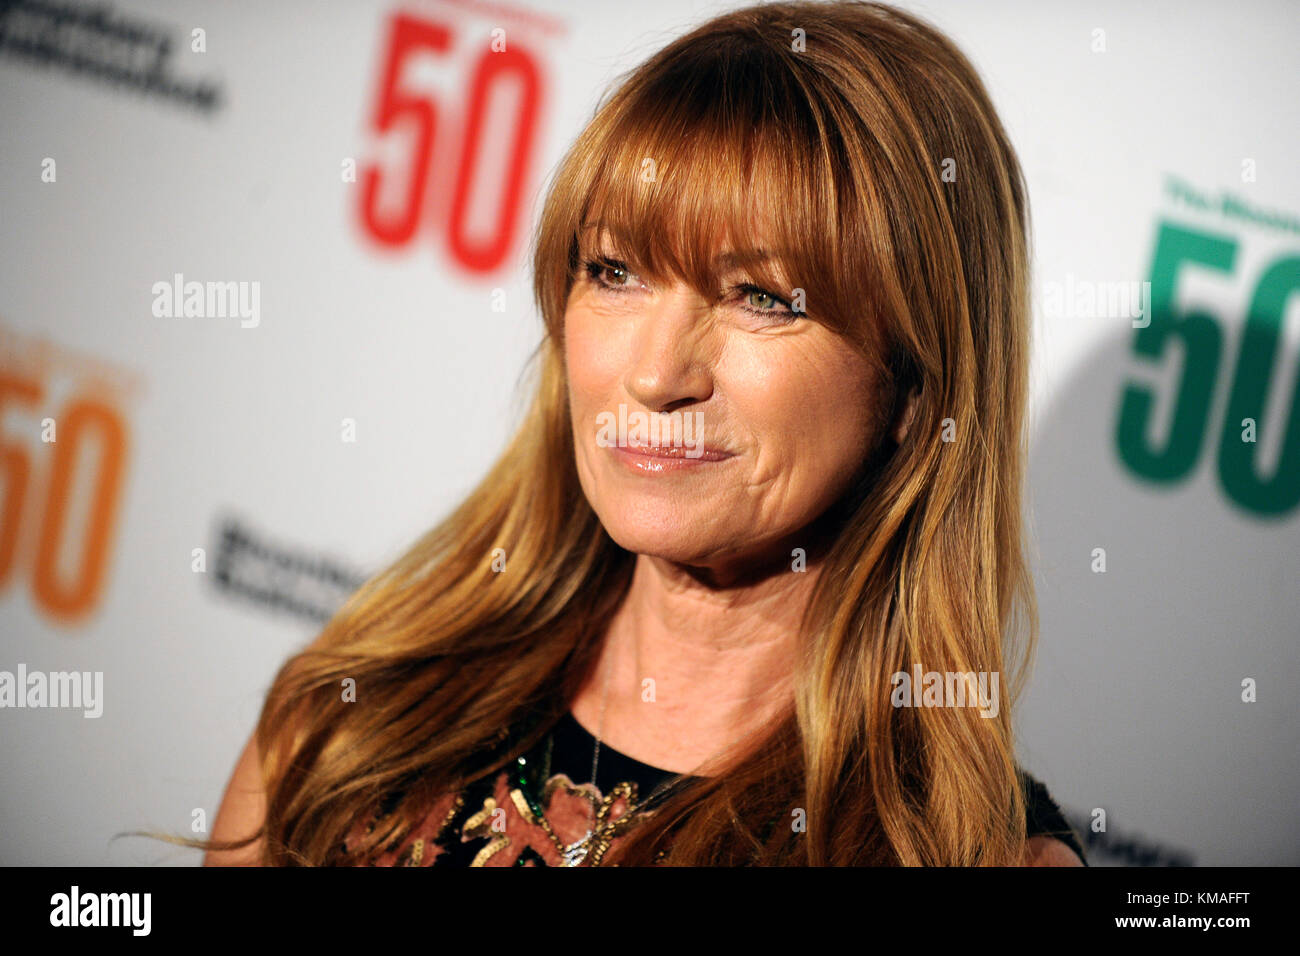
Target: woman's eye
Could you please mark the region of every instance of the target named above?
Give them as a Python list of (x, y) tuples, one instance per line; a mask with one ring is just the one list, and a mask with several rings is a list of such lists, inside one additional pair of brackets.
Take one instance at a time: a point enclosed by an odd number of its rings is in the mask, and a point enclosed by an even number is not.
[(738, 289), (743, 295), (743, 308), (748, 312), (759, 315), (766, 319), (776, 320), (780, 324), (790, 324), (800, 317), (795, 313), (788, 302), (761, 288), (745, 284)]
[(624, 263), (611, 260), (588, 260), (585, 265), (588, 276), (600, 286), (613, 291), (622, 291), (628, 288), (632, 287), (635, 276)]
[[(778, 325), (788, 325), (800, 318), (800, 313), (793, 312), (790, 303), (760, 287), (749, 284), (741, 284), (731, 287), (730, 294), (742, 310)], [(603, 257), (588, 259), (583, 264), (588, 279), (600, 289), (613, 294), (625, 293), (634, 289), (639, 285), (637, 275), (621, 260)]]

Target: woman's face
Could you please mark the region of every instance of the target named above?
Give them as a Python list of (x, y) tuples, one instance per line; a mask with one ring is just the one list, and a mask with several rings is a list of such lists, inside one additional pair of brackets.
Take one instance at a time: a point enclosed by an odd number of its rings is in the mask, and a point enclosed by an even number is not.
[[(753, 562), (775, 560), (802, 545), (798, 534), (843, 493), (878, 438), (875, 380), (864, 357), (831, 329), (792, 311), (789, 290), (744, 288), (750, 279), (743, 269), (724, 270), (719, 296), (713, 302), (682, 284), (657, 289), (632, 271), (618, 249), (605, 240), (580, 267), (565, 313), (565, 356), (579, 478), (587, 498), (611, 537), (625, 549), (731, 575)], [(815, 302), (803, 306), (815, 315)]]

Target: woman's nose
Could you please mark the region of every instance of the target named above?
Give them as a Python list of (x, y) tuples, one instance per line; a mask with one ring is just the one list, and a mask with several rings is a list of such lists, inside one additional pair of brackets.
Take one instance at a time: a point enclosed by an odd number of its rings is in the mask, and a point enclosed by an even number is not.
[(635, 332), (630, 341), (625, 387), (629, 395), (646, 408), (658, 411), (669, 411), (680, 405), (707, 400), (712, 392), (712, 349), (711, 308), (704, 298), (688, 289), (681, 288), (658, 294), (636, 320)]

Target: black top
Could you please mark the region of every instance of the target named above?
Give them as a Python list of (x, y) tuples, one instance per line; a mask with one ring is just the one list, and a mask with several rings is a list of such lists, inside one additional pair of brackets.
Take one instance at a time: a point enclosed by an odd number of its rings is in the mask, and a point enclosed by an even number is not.
[[(1027, 836), (1049, 835), (1065, 842), (1087, 866), (1087, 860), (1079, 840), (1044, 784), (1022, 770), (1021, 777), (1026, 799)], [(555, 728), (550, 774), (566, 772), (574, 782), (589, 781), (595, 738), (567, 710)], [(602, 741), (597, 764), (597, 789), (606, 794), (617, 782), (630, 781), (637, 783), (639, 794), (647, 794), (679, 775), (650, 766), (615, 750)]]
[(1085, 866), (1089, 865), (1078, 835), (1068, 823), (1044, 784), (1022, 770), (1020, 774), (1026, 798), (1027, 836), (1032, 837), (1037, 835), (1050, 836), (1062, 841), (1078, 856)]
[(689, 775), (681, 775), (645, 764), (612, 748), (605, 742), (601, 741), (597, 764), (597, 779), (591, 782), (591, 768), (596, 738), (576, 720), (570, 711), (566, 711), (553, 730), (554, 743), (551, 758), (550, 774), (565, 773), (576, 783), (593, 782), (601, 793), (608, 794), (618, 782), (636, 782), (638, 793), (644, 798), (661, 786), (679, 776), (686, 780), (695, 779)]
[[(643, 763), (601, 742), (596, 781), (590, 780), (595, 738), (567, 710), (553, 729), (506, 770), (468, 785), (455, 799), (454, 804), (434, 809), (428, 825), (380, 865), (420, 866), (563, 865), (562, 852), (586, 825), (563, 836), (549, 825), (543, 827), (537, 822), (568, 801), (570, 808), (584, 799), (568, 788), (594, 783), (599, 795), (611, 795), (621, 785), (634, 784), (636, 805), (647, 808), (655, 803), (670, 781), (694, 779)], [(1061, 839), (1088, 865), (1080, 842), (1043, 784), (1021, 770), (1027, 805), (1027, 836), (1048, 835)], [(490, 821), (505, 812), (505, 827), (495, 828)]]

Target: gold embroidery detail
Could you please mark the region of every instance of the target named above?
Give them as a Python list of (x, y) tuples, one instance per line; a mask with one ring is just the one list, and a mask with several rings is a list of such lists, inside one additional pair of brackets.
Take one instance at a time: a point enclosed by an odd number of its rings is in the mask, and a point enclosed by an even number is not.
[[(607, 796), (601, 797), (599, 790), (591, 783), (575, 785), (566, 774), (556, 774), (549, 779), (543, 789), (541, 805), (549, 808), (553, 794), (562, 788), (566, 793), (583, 797), (596, 811), (588, 848), (582, 862), (589, 866), (598, 866), (617, 836), (635, 824), (653, 815), (653, 811), (639, 811), (636, 804), (637, 786), (634, 782), (618, 783)], [(537, 818), (538, 822), (564, 859), (571, 849), (559, 838), (544, 815)], [(620, 798), (626, 798), (627, 807), (617, 819), (609, 820), (613, 806)], [(516, 804), (524, 802), (522, 794), (517, 790), (511, 792)]]
[(530, 824), (534, 825), (538, 825), (538, 820), (522, 791), (517, 788), (510, 790), (510, 796), (516, 808), (525, 821)]
[(408, 856), (403, 866), (419, 866), (422, 858), (424, 847), (424, 839), (417, 839), (408, 852)]
[[(429, 839), (429, 844), (437, 843), (453, 820), (464, 806), (466, 800), (462, 791), (455, 795), (450, 807)], [(422, 837), (399, 858), (398, 865), (417, 866), (422, 858), (425, 841)], [(373, 835), (377, 822), (388, 817), (391, 813), (379, 814), (377, 810), (371, 813), (365, 831), (366, 835)], [(400, 839), (395, 838), (379, 849), (380, 853), (391, 852)], [(345, 837), (342, 844), (345, 855), (354, 852)], [(414, 853), (412, 860), (407, 860), (407, 854)]]
[(473, 867), (481, 867), (493, 855), (510, 844), (509, 838), (492, 830), (491, 823), (494, 812), (499, 808), (494, 798), (490, 796), (485, 799), (482, 809), (468, 819), (462, 829), (462, 842), (476, 838), (486, 838), (490, 842), (481, 849), (469, 865)]
[(480, 828), (491, 816), (496, 809), (497, 805), (494, 798), (490, 796), (485, 799), (482, 809), (468, 819), (465, 823), (462, 831), (464, 835), (471, 835), (471, 831)]
[(451, 807), (435, 833), (433, 839), (438, 840), (459, 811), (464, 807), (464, 797), (462, 793), (456, 795)]
[(510, 845), (510, 840), (503, 836), (482, 848), (470, 864), (471, 867), (481, 867), (485, 866), (487, 860), (496, 853)]

